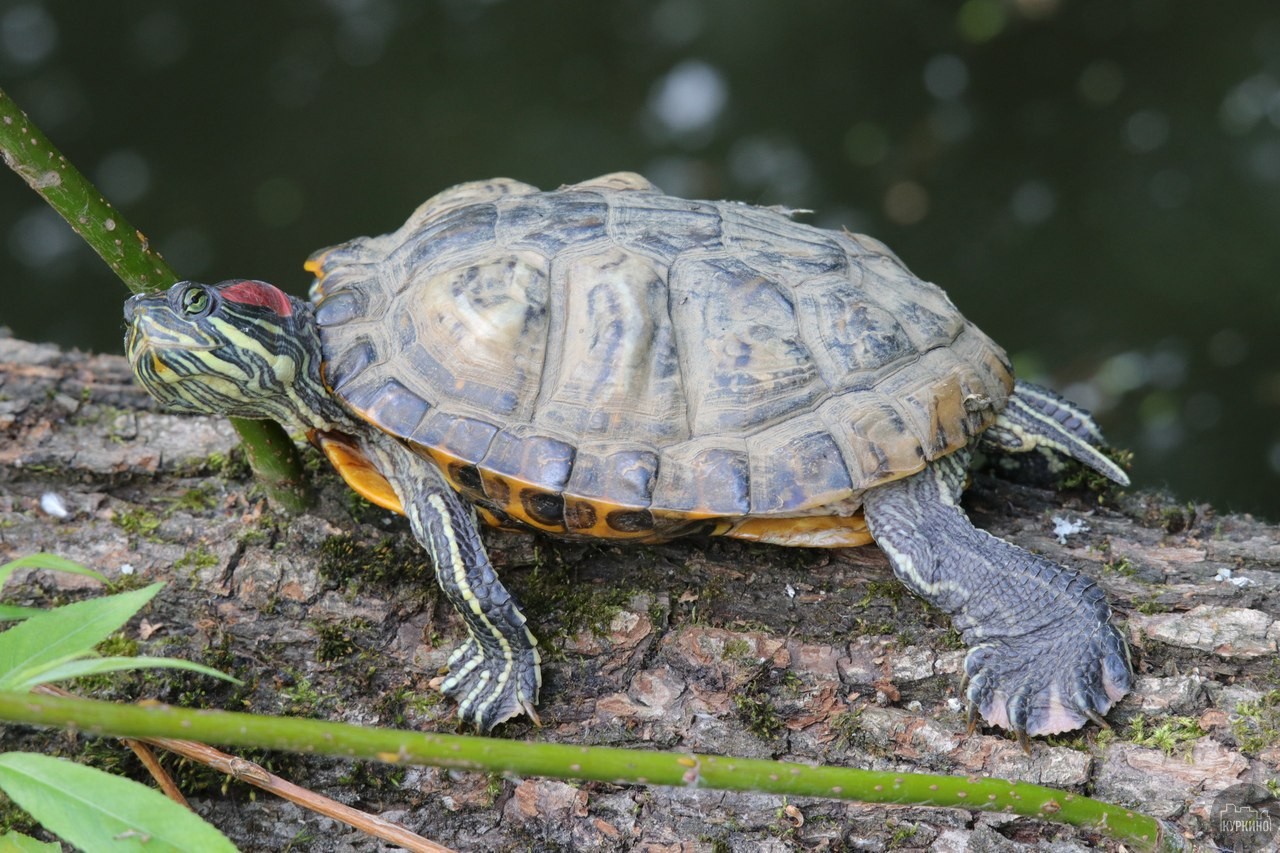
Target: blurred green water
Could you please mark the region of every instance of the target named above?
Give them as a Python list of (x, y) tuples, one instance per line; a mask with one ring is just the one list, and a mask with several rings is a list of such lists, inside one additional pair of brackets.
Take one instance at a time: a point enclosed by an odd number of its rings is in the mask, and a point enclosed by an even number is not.
[[(957, 304), (1014, 355), (1022, 374), (1047, 380), (1096, 410), (1111, 440), (1136, 452), (1135, 482), (1280, 520), (1280, 5), (1259, 0), (1214, 7), (1183, 2), (968, 0), (962, 3), (669, 0), (660, 3), (301, 0), (287, 3), (0, 3), (0, 82), (188, 277), (263, 277), (301, 294), (308, 283), (300, 262), (313, 249), (357, 235), (391, 230), (425, 197), (458, 181), (504, 174), (548, 187), (619, 169), (641, 170), (671, 193), (812, 208), (814, 222), (866, 231), (888, 242), (919, 275), (942, 284)], [(118, 353), (123, 288), (15, 177), (0, 184), (0, 322), (24, 337)]]

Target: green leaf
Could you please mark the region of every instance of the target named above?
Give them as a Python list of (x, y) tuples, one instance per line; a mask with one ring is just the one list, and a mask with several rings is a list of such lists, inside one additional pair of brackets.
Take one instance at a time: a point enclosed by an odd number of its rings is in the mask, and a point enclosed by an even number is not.
[(147, 668), (167, 668), (187, 670), (223, 679), (239, 685), (239, 680), (215, 669), (196, 663), (180, 659), (141, 657), (108, 657), (70, 660), (50, 666), (37, 673), (32, 674), (26, 681), (8, 689), (28, 691), (39, 684), (55, 682), (88, 675)]
[(9, 831), (0, 837), (0, 853), (62, 853), (62, 845), (56, 842), (43, 842), (31, 837), (15, 831)]
[(46, 611), (42, 608), (26, 607), (15, 605), (0, 604), (0, 621), (19, 621)]
[(36, 673), (54, 664), (92, 653), (95, 646), (123, 625), (157, 593), (163, 584), (157, 583), (138, 590), (74, 603), (55, 608), (34, 616), (0, 634), (0, 689), (13, 689), (10, 685), (23, 683)]
[(106, 584), (107, 578), (100, 573), (73, 561), (52, 554), (40, 553), (23, 557), (0, 565), (0, 585), (4, 584), (15, 571), (26, 568), (33, 569), (45, 569), (91, 577)]
[(145, 785), (67, 760), (31, 753), (0, 753), (0, 789), (49, 830), (77, 847), (90, 851), (102, 850), (156, 853), (163, 851), (235, 851), (235, 847), (224, 835), (190, 811)]

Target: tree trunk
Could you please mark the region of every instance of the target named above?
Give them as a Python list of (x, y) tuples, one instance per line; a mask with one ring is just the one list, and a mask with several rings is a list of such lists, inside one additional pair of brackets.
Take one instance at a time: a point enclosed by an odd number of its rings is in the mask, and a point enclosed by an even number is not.
[[(1143, 490), (1107, 497), (1020, 485), (979, 472), (964, 505), (979, 526), (1095, 578), (1104, 588), (1136, 652), (1137, 688), (1108, 716), (1114, 730), (1034, 741), (1030, 757), (1000, 730), (966, 732), (959, 684), (963, 651), (945, 618), (900, 588), (876, 547), (823, 552), (710, 540), (632, 547), (486, 531), (493, 562), (523, 605), (545, 653), (540, 729), (521, 718), (498, 729), (504, 737), (681, 750), (1026, 780), (1086, 793), (1169, 819), (1203, 840), (1215, 796), (1230, 786), (1280, 778), (1280, 529)], [(125, 361), (0, 338), (0, 562), (42, 550), (78, 561), (112, 577), (169, 581), (154, 603), (125, 631), (148, 654), (182, 656), (216, 666), (246, 681), (241, 689), (182, 673), (134, 675), (79, 686), (84, 695), (330, 718), (365, 724), (454, 731), (453, 708), (427, 686), (462, 635), (404, 521), (360, 501), (312, 454), (320, 504), (306, 516), (286, 517), (272, 511), (247, 476), (226, 421), (161, 413), (132, 383)], [(331, 759), (252, 755), (293, 781), (400, 823), (443, 844), (466, 850), (1014, 849), (1009, 842), (1096, 841), (1096, 835), (1029, 820), (940, 809), (871, 806), (746, 794), (507, 779), (432, 769), (352, 765)], [(247, 849), (373, 850), (379, 844), (329, 821), (185, 767), (176, 774), (198, 811)], [(132, 760), (115, 745), (8, 727), (4, 746), (76, 754), (112, 768)], [(5, 600), (44, 605), (97, 592), (87, 579), (36, 572), (17, 577), (4, 588)], [(1084, 523), (1081, 531), (1056, 537), (1055, 519)]]

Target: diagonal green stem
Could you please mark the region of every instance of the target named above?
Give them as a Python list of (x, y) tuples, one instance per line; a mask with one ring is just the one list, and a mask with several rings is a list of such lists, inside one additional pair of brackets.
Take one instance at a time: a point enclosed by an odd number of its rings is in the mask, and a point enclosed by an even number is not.
[(744, 791), (885, 803), (907, 803), (1009, 813), (1080, 826), (1146, 850), (1182, 850), (1180, 835), (1151, 817), (1082, 796), (1037, 785), (985, 778), (883, 772), (707, 755), (539, 743), (361, 727), (348, 724), (217, 711), (201, 711), (163, 706), (132, 706), (89, 700), (0, 692), (0, 720), (61, 727), (99, 735), (123, 737), (166, 737), (239, 747), (256, 747), (388, 762), (556, 778)]
[[(0, 89), (0, 154), (8, 166), (28, 183), (91, 246), (126, 285), (135, 293), (159, 291), (180, 278), (150, 244), (146, 237), (123, 218), (51, 142), (4, 91)], [(289, 511), (301, 511), (310, 500), (295, 447), (281, 427), (273, 422), (231, 419), (241, 438), (253, 469), (273, 499)]]

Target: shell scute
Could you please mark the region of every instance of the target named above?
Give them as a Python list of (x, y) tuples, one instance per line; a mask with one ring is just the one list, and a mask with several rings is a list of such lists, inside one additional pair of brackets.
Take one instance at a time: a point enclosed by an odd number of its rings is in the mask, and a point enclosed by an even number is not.
[(534, 422), (561, 433), (579, 436), (584, 442), (594, 436), (646, 436), (654, 442), (688, 438), (685, 401), (674, 327), (667, 310), (668, 290), (663, 271), (652, 260), (613, 246), (596, 252), (568, 257), (553, 266), (554, 289), (564, 297), (551, 307), (563, 315), (551, 321), (555, 331), (548, 346), (559, 350), (546, 360)]
[[(399, 335), (402, 342), (411, 333), (416, 342), (407, 361), (409, 372), (422, 375), (431, 385), (430, 400), (449, 400), (453, 407), (472, 415), (522, 419), (532, 410), (542, 370), (547, 333), (548, 280), (544, 260), (528, 253), (513, 253), (457, 268), (450, 268), (419, 278), (417, 286), (403, 295), (396, 305), (393, 326), (403, 328)], [(387, 366), (388, 371), (405, 369), (405, 363), (397, 361)]]
[[(688, 252), (723, 250), (721, 227), (722, 219), (718, 210), (708, 203), (694, 202), (658, 195), (636, 194), (634, 198), (629, 195), (611, 207), (608, 232), (615, 244), (659, 260), (665, 265), (680, 254)], [(680, 228), (671, 227), (674, 221), (680, 222)]]
[(659, 461), (658, 454), (652, 450), (640, 448), (618, 448), (599, 443), (579, 446), (572, 472), (564, 487), (565, 492), (576, 497), (608, 501), (625, 507), (646, 508), (651, 502)]
[(494, 437), (485, 456), (477, 464), (485, 493), (494, 504), (514, 517), (545, 529), (563, 531), (565, 527), (565, 504), (563, 490), (574, 464), (575, 448), (561, 441), (535, 433), (524, 424), (499, 431)]
[(784, 515), (798, 512), (815, 505), (835, 505), (846, 499), (854, 490), (851, 476), (834, 439), (817, 414), (809, 414), (785, 422), (747, 440), (750, 460), (750, 510), (752, 515), (763, 514)]
[(590, 193), (566, 193), (558, 198), (539, 197), (522, 203), (501, 206), (495, 235), (499, 244), (521, 249), (534, 249), (550, 259), (568, 247), (605, 239), (609, 206), (597, 195)]
[(827, 390), (801, 337), (789, 289), (732, 257), (714, 256), (678, 260), (672, 267), (670, 280), (672, 315), (680, 350), (699, 354), (682, 361), (691, 435), (742, 432), (804, 410)]
[(409, 438), (416, 445), (441, 452), (447, 457), (444, 467), (455, 460), (474, 465), (484, 457), (499, 428), (487, 421), (449, 413), (438, 407), (431, 409)]
[(430, 408), (430, 404), (400, 381), (393, 379), (388, 381), (370, 395), (369, 401), (362, 410), (363, 416), (369, 421), (380, 424), (385, 431), (399, 438), (406, 439), (412, 436)]
[(815, 363), (829, 387), (837, 391), (852, 387), (872, 385), (881, 368), (911, 357), (915, 352), (911, 339), (893, 313), (877, 304), (866, 291), (844, 278), (821, 277), (799, 287), (797, 305), (800, 322)]
[(665, 448), (660, 452), (658, 474), (651, 501), (652, 509), (704, 517), (732, 517), (748, 515), (750, 508), (750, 463), (744, 442), (702, 438)]
[(460, 261), (465, 263), (466, 259), (492, 256), (498, 219), (498, 208), (490, 202), (450, 209), (437, 219), (423, 221), (418, 229), (407, 231), (411, 224), (407, 224), (397, 233), (403, 237), (398, 247), (388, 254), (382, 271), (395, 296), (419, 286), (419, 275), (435, 273), (442, 258), (450, 268)]

